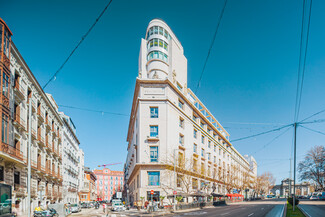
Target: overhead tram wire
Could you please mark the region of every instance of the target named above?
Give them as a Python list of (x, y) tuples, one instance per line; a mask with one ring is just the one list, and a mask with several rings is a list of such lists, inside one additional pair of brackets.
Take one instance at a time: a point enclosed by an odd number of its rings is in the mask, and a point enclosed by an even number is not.
[(297, 116), (296, 120), (298, 120), (300, 109), (302, 94), (303, 89), (304, 79), (306, 64), (306, 60), (308, 48), (309, 36), (310, 28), (310, 24), (312, 8), (312, 0), (310, 0), (309, 14), (308, 19), (307, 29), (306, 38), (305, 50), (304, 54), (303, 67), (302, 71), (301, 88), (299, 98), (299, 102), (298, 107)]
[(324, 110), (322, 110), (311, 115), (299, 122), (300, 123), (302, 123), (306, 120), (310, 119), (310, 118), (322, 113), (325, 112), (325, 108)]
[(85, 108), (76, 107), (72, 106), (63, 105), (59, 105), (57, 106), (67, 108), (80, 110), (85, 111), (99, 113), (104, 114), (117, 115), (121, 116), (125, 116), (129, 117), (131, 115), (126, 114), (113, 112), (98, 110), (91, 109)]
[(299, 55), (298, 68), (297, 85), (296, 91), (295, 108), (294, 118), (294, 122), (296, 122), (298, 118), (298, 105), (300, 105), (301, 104), (297, 101), (301, 98), (299, 96), (301, 88), (301, 65), (303, 49), (303, 44), (304, 28), (305, 12), (305, 8), (306, 0), (303, 0), (303, 6), (302, 19), (301, 26), (300, 43)]
[(290, 130), (290, 128), (287, 128), (287, 129), (275, 137), (270, 141), (267, 143), (260, 149), (256, 151), (249, 155), (257, 154), (256, 153), (264, 149), (269, 145), (279, 138), (280, 137)]
[(324, 133), (320, 131), (315, 130), (304, 126), (300, 126), (302, 127), (313, 132), (318, 133), (324, 135), (325, 135), (325, 133)]
[(230, 142), (234, 142), (246, 139), (255, 137), (269, 133), (273, 132), (278, 131), (287, 127), (293, 126), (293, 124), (287, 124), (289, 125), (285, 125), (281, 127), (267, 131), (252, 135), (236, 139), (230, 141)]
[(83, 35), (81, 39), (65, 60), (63, 63), (50, 79), (47, 82), (43, 87), (43, 90), (47, 87), (50, 82), (56, 79), (56, 77), (58, 74), (69, 60), (74, 53), (85, 39), (92, 30), (103, 15), (108, 8), (112, 2), (112, 0), (109, 1), (109, 2), (102, 11), (90, 28), (88, 30), (85, 35)]
[(197, 86), (195, 90), (195, 94), (197, 93), (198, 89), (200, 86), (201, 81), (207, 64), (210, 54), (216, 38), (216, 36), (218, 32), (221, 21), (222, 20), (226, 5), (228, 0), (225, 0), (224, 3), (221, 13), (219, 17), (219, 18), (215, 32), (213, 36), (213, 38), (210, 46), (208, 52), (207, 56), (205, 60), (203, 68), (198, 82)]

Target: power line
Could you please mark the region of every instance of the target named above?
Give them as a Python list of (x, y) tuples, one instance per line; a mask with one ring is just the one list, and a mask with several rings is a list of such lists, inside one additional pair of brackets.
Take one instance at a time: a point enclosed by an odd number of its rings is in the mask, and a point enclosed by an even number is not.
[(325, 119), (319, 119), (315, 120), (306, 122), (301, 122), (297, 123), (300, 125), (303, 124), (309, 124), (320, 123), (325, 122)]
[(308, 119), (324, 112), (325, 112), (325, 108), (324, 110), (322, 110), (313, 114), (310, 116), (309, 116), (301, 121), (299, 122), (303, 122)]
[(59, 107), (61, 107), (73, 109), (81, 110), (85, 111), (98, 113), (105, 114), (117, 115), (121, 116), (125, 116), (129, 117), (129, 115), (127, 114), (113, 112), (98, 110), (91, 109), (85, 108), (76, 107), (72, 106), (63, 105), (59, 105)]
[(231, 124), (235, 124), (250, 125), (284, 125), (284, 123), (265, 123), (249, 122), (222, 122), (224, 123)]
[(288, 128), (280, 134), (275, 137), (269, 142), (266, 144), (260, 149), (249, 155), (257, 154), (256, 153), (264, 149), (273, 142), (283, 135), (288, 131), (291, 129), (289, 128)]
[(92, 25), (88, 30), (85, 35), (83, 35), (81, 39), (76, 46), (72, 51), (70, 54), (59, 68), (54, 74), (47, 82), (43, 87), (44, 90), (50, 82), (56, 79), (56, 77), (60, 71), (61, 71), (64, 66), (68, 61), (73, 54), (78, 48), (88, 35), (95, 26), (110, 5), (112, 1), (112, 0), (109, 1), (109, 2), (100, 14)]
[(303, 0), (303, 6), (302, 19), (301, 26), (300, 43), (300, 50), (299, 54), (298, 69), (297, 85), (296, 92), (295, 108), (294, 121), (295, 122), (296, 122), (297, 116), (298, 101), (299, 97), (299, 87), (301, 86), (300, 83), (301, 63), (302, 56), (302, 52), (303, 44), (302, 46), (303, 40), (304, 24), (305, 8), (305, 4), (306, 0)]
[(291, 126), (293, 126), (293, 124), (287, 124), (289, 125), (285, 125), (279, 128), (274, 129), (267, 131), (252, 135), (236, 139), (229, 141), (232, 142), (238, 141), (250, 138), (255, 137), (269, 133), (281, 130), (281, 129)]
[[(303, 0), (303, 6), (302, 21), (301, 28), (300, 45), (300, 49), (298, 65), (298, 73), (297, 84), (296, 95), (295, 110), (294, 123), (298, 120), (300, 109), (302, 94), (304, 79), (305, 70), (307, 53), (308, 48), (309, 34), (310, 26), (311, 14), (312, 4), (312, 0), (310, 0), (309, 14), (307, 27), (306, 40), (304, 52), (303, 64), (300, 62), (302, 62), (303, 48), (304, 25), (306, 6), (306, 0)], [(301, 65), (303, 65), (302, 68), (302, 76), (300, 76), (301, 72)]]
[(299, 115), (301, 102), (303, 86), (304, 82), (305, 68), (306, 64), (306, 60), (308, 48), (309, 37), (310, 25), (311, 16), (312, 4), (312, 0), (310, 0), (310, 5), (308, 21), (307, 30), (306, 40), (305, 49), (303, 64), (303, 70), (302, 74), (301, 89), (300, 94), (298, 108), (296, 121), (298, 119)]
[(319, 133), (320, 134), (325, 135), (325, 133), (324, 133), (320, 131), (315, 130), (304, 126), (300, 126), (302, 127), (313, 132)]
[(225, 0), (220, 16), (218, 21), (216, 29), (214, 34), (213, 39), (211, 43), (210, 47), (208, 51), (207, 57), (206, 57), (202, 71), (196, 88), (195, 90), (195, 94), (196, 94), (200, 85), (201, 80), (207, 64), (211, 51), (212, 48), (214, 44), (216, 36), (218, 32), (219, 27), (224, 13), (226, 5), (227, 5), (227, 0)]

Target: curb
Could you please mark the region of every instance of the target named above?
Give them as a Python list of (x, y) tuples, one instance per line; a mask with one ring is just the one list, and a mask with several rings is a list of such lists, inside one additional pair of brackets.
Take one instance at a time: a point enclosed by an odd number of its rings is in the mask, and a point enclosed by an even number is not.
[(302, 213), (307, 217), (311, 217), (303, 208), (298, 205), (297, 206)]
[(283, 210), (282, 217), (286, 217), (287, 206), (287, 202), (285, 202), (284, 209)]

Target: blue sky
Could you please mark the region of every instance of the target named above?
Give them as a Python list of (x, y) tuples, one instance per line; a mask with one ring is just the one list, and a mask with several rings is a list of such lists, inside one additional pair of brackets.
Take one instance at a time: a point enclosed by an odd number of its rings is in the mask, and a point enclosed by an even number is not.
[[(302, 2), (293, 0), (249, 1), (229, 0), (200, 88), (197, 94), (200, 99), (228, 131), (233, 139), (261, 132), (293, 121), (299, 51)], [(129, 114), (130, 110), (137, 73), (140, 39), (145, 36), (146, 27), (152, 18), (161, 18), (167, 22), (183, 45), (188, 62), (188, 86), (194, 90), (196, 86), (208, 51), (221, 9), (224, 1), (147, 1), (115, 0), (96, 26), (53, 82), (45, 89), (52, 94), (59, 105), (66, 105)], [(13, 0), (1, 1), (0, 14), (14, 34), (12, 39), (42, 86), (59, 67), (108, 2), (103, 0), (91, 1), (25, 1)], [(127, 150), (126, 139), (129, 117), (95, 113), (65, 108), (59, 108), (73, 119), (76, 126), (81, 148), (85, 151), (85, 164), (93, 168), (100, 164), (124, 162)], [(325, 21), (324, 17), (325, 3), (321, 1), (314, 1), (310, 30), (310, 36), (300, 117), (301, 119), (325, 108), (324, 94), (325, 90), (325, 56), (324, 31)], [(278, 182), (288, 176), (293, 131), (292, 129), (267, 146), (272, 139), (284, 131), (232, 143), (243, 154), (253, 154), (259, 164), (258, 172), (271, 171), (276, 177)], [(297, 160), (313, 145), (324, 145), (324, 136), (298, 127)], [(307, 127), (325, 132), (324, 124), (314, 124)], [(243, 123), (274, 123), (279, 125), (256, 125)], [(110, 168), (114, 170), (122, 169), (122, 164)], [(325, 118), (324, 114), (314, 118)]]

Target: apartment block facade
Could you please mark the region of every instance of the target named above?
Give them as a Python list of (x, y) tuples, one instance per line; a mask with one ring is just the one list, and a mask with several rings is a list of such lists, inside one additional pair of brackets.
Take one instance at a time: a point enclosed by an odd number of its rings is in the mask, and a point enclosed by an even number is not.
[(105, 200), (110, 201), (116, 193), (117, 192), (121, 192), (123, 191), (124, 181), (124, 175), (123, 171), (113, 171), (107, 168), (103, 168), (105, 169), (99, 170), (96, 169), (93, 171), (96, 176), (97, 179), (96, 184), (98, 198)]
[[(27, 202), (27, 155), (29, 122), (31, 122), (31, 133), (32, 137), (31, 154), (31, 160), (32, 174), (31, 185), (32, 207), (35, 207), (39, 201), (46, 202), (59, 202), (62, 198), (62, 175), (61, 171), (62, 163), (62, 121), (58, 113), (58, 108), (53, 98), (46, 95), (28, 67), (23, 58), (10, 38), (11, 32), (3, 20), (0, 20), (1, 38), (1, 56), (2, 106), (1, 136), (2, 140), (0, 152), (1, 168), (3, 173), (0, 176), (2, 182), (13, 186), (13, 201), (17, 200), (21, 201), (21, 210), (26, 212)], [(32, 103), (32, 116), (28, 119), (28, 104)]]
[[(222, 194), (231, 193), (243, 183), (244, 176), (248, 174), (252, 178), (257, 172), (256, 168), (251, 171), (250, 164), (234, 147), (229, 141), (229, 134), (216, 119), (187, 85), (187, 62), (182, 45), (167, 24), (159, 19), (154, 19), (149, 24), (146, 33), (145, 39), (141, 39), (138, 75), (136, 82), (127, 137), (128, 147), (128, 153), (124, 167), (126, 187), (129, 191), (128, 202), (139, 201), (141, 196), (147, 200), (151, 199), (150, 190), (154, 191), (153, 199), (159, 201), (159, 196), (165, 196), (165, 201), (172, 196), (174, 191), (179, 195), (206, 195), (212, 192)], [(236, 183), (229, 189), (230, 176), (236, 173)], [(189, 202), (194, 198), (189, 197)]]
[(97, 200), (97, 196), (96, 181), (97, 179), (94, 173), (90, 169), (90, 168), (85, 167), (84, 170), (84, 174), (83, 185), (80, 190), (78, 194), (79, 194), (79, 201), (84, 202), (96, 201)]
[[(43, 204), (64, 202), (63, 185), (70, 187), (74, 186), (73, 199), (68, 202), (77, 202), (78, 180), (78, 172), (80, 165), (79, 149), (72, 152), (74, 156), (67, 154), (68, 146), (79, 147), (79, 142), (74, 131), (71, 127), (68, 116), (59, 113), (58, 106), (51, 94), (45, 93), (29, 68), (27, 64), (11, 39), (12, 34), (9, 28), (4, 21), (0, 18), (0, 52), (1, 96), (0, 135), (1, 139), (0, 150), (0, 182), (13, 186), (13, 198), (12, 202), (20, 201), (19, 209), (25, 215), (27, 211), (27, 176), (28, 154), (28, 141), (29, 123), (31, 123), (31, 199), (32, 210), (37, 206), (39, 201)], [(69, 174), (73, 174), (73, 179), (70, 177), (63, 177), (68, 166), (63, 167), (63, 161), (66, 165), (73, 164), (74, 168)], [(29, 103), (32, 107), (31, 112), (33, 114), (29, 118)], [(64, 157), (62, 156), (63, 148), (63, 144), (65, 144)], [(84, 155), (82, 151), (82, 165)]]
[(63, 121), (63, 165), (63, 203), (69, 203), (73, 204), (79, 202), (78, 192), (79, 184), (79, 167), (82, 167), (79, 156), (79, 147), (80, 143), (76, 135), (76, 128), (71, 118), (60, 111), (60, 115)]

